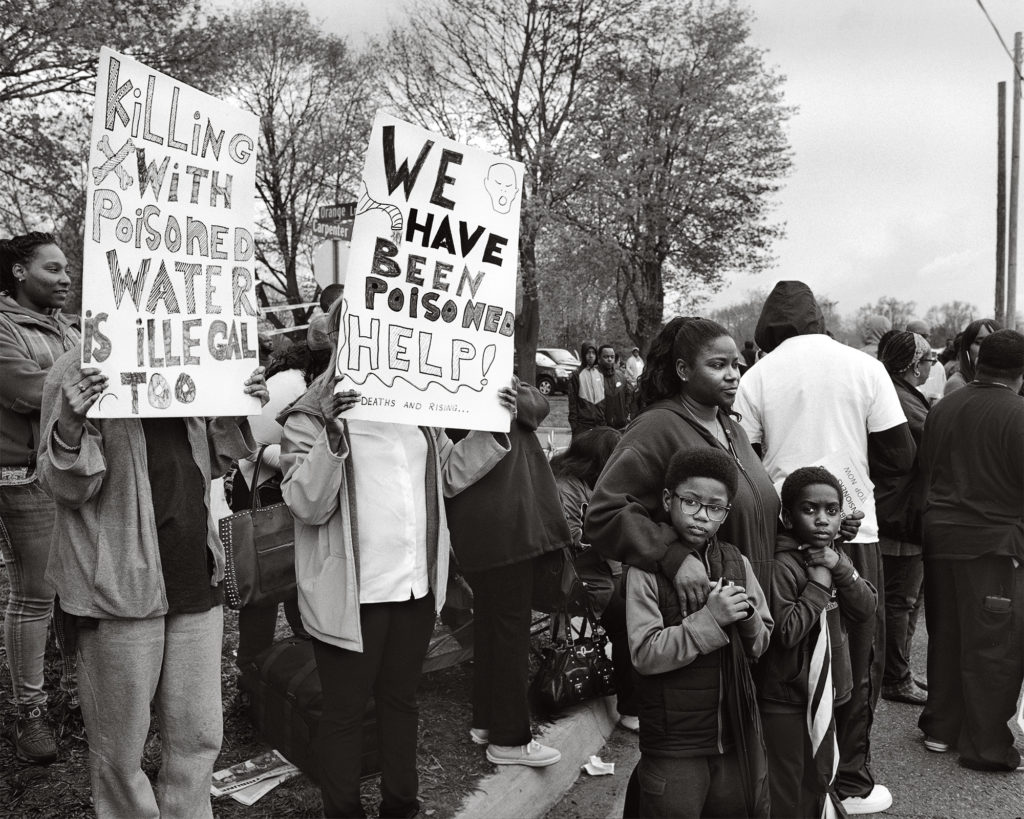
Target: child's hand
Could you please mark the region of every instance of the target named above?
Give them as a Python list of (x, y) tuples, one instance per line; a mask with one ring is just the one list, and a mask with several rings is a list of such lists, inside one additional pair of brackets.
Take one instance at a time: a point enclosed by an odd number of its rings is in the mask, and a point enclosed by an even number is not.
[(743, 619), (749, 614), (749, 602), (744, 588), (733, 584), (723, 586), (723, 582), (720, 578), (711, 591), (707, 599), (706, 606), (719, 625), (723, 627)]
[(830, 588), (832, 579), (829, 569), (821, 565), (815, 566), (808, 566), (808, 579), (826, 588)]
[(839, 564), (839, 553), (834, 549), (830, 547), (820, 546), (808, 546), (805, 552), (805, 562), (808, 567), (816, 567), (823, 566), (830, 572)]

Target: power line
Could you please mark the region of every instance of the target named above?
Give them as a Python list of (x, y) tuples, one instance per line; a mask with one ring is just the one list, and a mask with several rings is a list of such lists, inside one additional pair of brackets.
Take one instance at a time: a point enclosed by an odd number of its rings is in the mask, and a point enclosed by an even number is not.
[(1004, 50), (1009, 57), (1014, 67), (1015, 72), (1020, 79), (1024, 80), (1024, 75), (1021, 74), (1013, 54), (1007, 45), (1001, 33), (989, 14), (982, 1), (983, 0), (976, 0), (977, 4), (981, 9), (997, 37)]

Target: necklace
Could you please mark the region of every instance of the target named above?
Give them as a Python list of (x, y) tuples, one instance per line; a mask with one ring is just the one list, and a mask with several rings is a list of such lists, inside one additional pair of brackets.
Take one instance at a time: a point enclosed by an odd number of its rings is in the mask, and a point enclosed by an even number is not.
[(719, 418), (717, 409), (716, 407), (714, 419), (706, 420), (699, 417), (685, 399), (681, 397), (680, 401), (683, 407), (694, 420), (704, 428), (709, 431), (724, 449), (731, 452), (731, 441)]

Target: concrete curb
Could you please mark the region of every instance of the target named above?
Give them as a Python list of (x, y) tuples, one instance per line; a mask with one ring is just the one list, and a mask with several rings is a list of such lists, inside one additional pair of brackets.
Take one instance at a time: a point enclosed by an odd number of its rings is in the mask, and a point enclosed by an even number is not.
[(602, 747), (614, 728), (618, 718), (614, 695), (581, 705), (548, 727), (538, 739), (561, 752), (563, 758), (556, 764), (543, 769), (516, 765), (496, 766), (496, 772), (477, 783), (478, 790), (466, 798), (456, 815), (456, 819), (534, 819), (544, 816), (576, 782), (583, 764)]

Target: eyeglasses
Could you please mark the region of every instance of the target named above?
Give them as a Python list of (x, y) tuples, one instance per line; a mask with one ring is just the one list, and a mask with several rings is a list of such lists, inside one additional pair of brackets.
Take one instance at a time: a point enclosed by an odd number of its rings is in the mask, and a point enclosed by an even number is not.
[(939, 358), (932, 356), (934, 357), (924, 357), (920, 359), (920, 363), (927, 364), (932, 364), (937, 362)]
[(692, 498), (674, 493), (672, 494), (680, 503), (680, 507), (686, 514), (695, 515), (702, 509), (704, 509), (709, 519), (714, 522), (721, 522), (725, 520), (732, 506), (723, 506), (704, 503)]

